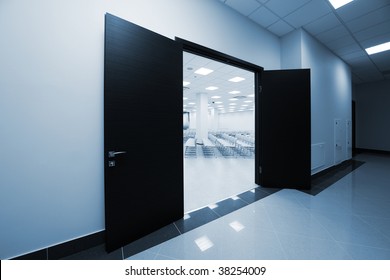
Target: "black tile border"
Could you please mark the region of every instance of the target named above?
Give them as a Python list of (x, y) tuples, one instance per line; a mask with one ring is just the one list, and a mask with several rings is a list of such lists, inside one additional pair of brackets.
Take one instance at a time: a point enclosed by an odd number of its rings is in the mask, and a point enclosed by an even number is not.
[[(122, 260), (144, 251), (164, 242), (197, 228), (224, 216), (282, 190), (282, 188), (265, 188), (258, 186), (253, 189), (215, 203), (213, 207), (209, 206), (187, 213), (185, 217), (115, 251), (108, 254), (105, 249), (105, 231), (103, 231), (34, 252), (13, 258), (15, 260), (55, 260), (59, 259), (68, 260)], [(329, 168), (316, 174), (312, 175), (312, 190), (300, 190), (310, 195), (316, 195), (359, 167), (364, 164), (364, 162), (351, 159), (335, 166)]]
[(380, 150), (372, 149), (356, 148), (355, 151), (356, 154), (370, 153), (375, 154), (385, 155), (390, 156), (390, 151)]
[(307, 194), (313, 195), (313, 196), (317, 195), (350, 173), (364, 164), (365, 162), (352, 159), (343, 162), (337, 165), (324, 170), (316, 174), (312, 175), (311, 190), (299, 190)]

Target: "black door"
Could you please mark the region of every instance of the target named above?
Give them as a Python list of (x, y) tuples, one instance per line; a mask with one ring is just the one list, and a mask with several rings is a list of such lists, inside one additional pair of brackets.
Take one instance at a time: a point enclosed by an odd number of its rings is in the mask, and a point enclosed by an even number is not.
[(183, 161), (182, 138), (182, 48), (179, 43), (107, 13), (105, 19), (104, 111), (105, 194), (106, 250), (112, 251), (152, 232), (170, 223), (183, 217)]
[(311, 184), (311, 123), (310, 80), (310, 69), (303, 69), (301, 70), (293, 70), (263, 71), (261, 81), (262, 89), (257, 107), (260, 119), (258, 125), (260, 142), (257, 151), (259, 153), (259, 165), (257, 169), (256, 183), (264, 187), (309, 189)]

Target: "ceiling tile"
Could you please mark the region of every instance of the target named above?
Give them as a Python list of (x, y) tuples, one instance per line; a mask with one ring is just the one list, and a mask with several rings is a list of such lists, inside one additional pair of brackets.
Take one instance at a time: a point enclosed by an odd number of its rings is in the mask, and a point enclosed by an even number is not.
[[(360, 51), (362, 50), (360, 46), (356, 43), (353, 44), (343, 48), (340, 48), (336, 50), (334, 50), (335, 53), (341, 57), (343, 57), (345, 55), (355, 52)], [(328, 48), (330, 48), (329, 46), (328, 44)]]
[(358, 18), (366, 14), (382, 7), (390, 4), (390, 0), (356, 0), (336, 10), (336, 12), (343, 20), (347, 22), (352, 20), (353, 19)]
[(367, 56), (367, 54), (366, 52), (362, 50), (357, 50), (359, 51), (355, 51), (347, 53), (343, 55), (342, 54), (342, 59), (348, 62), (352, 60)]
[(274, 23), (279, 19), (276, 15), (271, 12), (266, 8), (264, 7), (262, 7), (258, 9), (248, 17), (257, 23), (264, 27), (267, 27)]
[(385, 71), (390, 70), (390, 51), (386, 51), (388, 52), (378, 53), (370, 56), (371, 59), (379, 69), (381, 71)]
[(327, 43), (344, 36), (349, 35), (349, 33), (347, 29), (342, 25), (339, 25), (339, 26), (316, 35), (317, 39), (321, 41), (322, 42)]
[(302, 26), (310, 23), (314, 21), (320, 17), (325, 15), (331, 12), (331, 8), (327, 5), (325, 1), (321, 0), (312, 0), (312, 1), (308, 3), (299, 9), (284, 18), (285, 21), (290, 24), (296, 28), (298, 28)]
[(389, 20), (380, 24), (376, 25), (361, 31), (354, 33), (354, 36), (360, 41), (362, 41), (366, 40), (389, 33), (390, 29), (390, 17)]
[(297, 0), (293, 1), (279, 0), (271, 0), (265, 5), (268, 7), (276, 14), (281, 17), (284, 17), (291, 13), (295, 11), (302, 6), (310, 1), (311, 0)]
[(318, 34), (336, 27), (337, 26), (341, 24), (339, 20), (337, 18), (333, 13), (330, 13), (310, 23), (305, 25), (304, 28), (306, 30), (311, 34), (313, 35), (317, 35)]
[(362, 41), (359, 43), (363, 46), (361, 47), (367, 48), (380, 44), (387, 42), (390, 42), (390, 31), (389, 29), (389, 33), (384, 34), (382, 35), (376, 36), (367, 40)]
[(255, 10), (261, 6), (262, 5), (255, 0), (248, 0), (244, 1), (240, 0), (226, 0), (225, 4), (229, 5), (231, 7), (239, 12), (244, 15), (247, 16), (254, 12)]
[(282, 20), (279, 20), (279, 21), (273, 24), (267, 28), (267, 29), (280, 37), (281, 37), (294, 30), (295, 29)]
[(346, 23), (347, 27), (353, 32), (357, 32), (371, 27), (381, 23), (389, 20), (390, 18), (390, 5), (381, 9), (373, 11), (353, 20)]
[(342, 49), (351, 45), (356, 44), (356, 42), (352, 36), (348, 34), (344, 36), (335, 40), (329, 42), (328, 45), (329, 45), (331, 50), (335, 50)]

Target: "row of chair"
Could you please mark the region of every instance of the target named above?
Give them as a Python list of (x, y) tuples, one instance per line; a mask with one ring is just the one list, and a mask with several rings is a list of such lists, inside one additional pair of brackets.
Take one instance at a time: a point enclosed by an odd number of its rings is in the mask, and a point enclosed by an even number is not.
[(221, 156), (226, 157), (250, 157), (250, 158), (254, 156), (254, 138), (251, 133), (247, 132), (240, 132), (235, 134), (231, 132), (210, 132), (207, 139), (196, 139), (193, 137), (188, 137), (184, 140), (185, 154), (186, 157), (196, 157), (201, 154), (204, 157), (217, 157)]

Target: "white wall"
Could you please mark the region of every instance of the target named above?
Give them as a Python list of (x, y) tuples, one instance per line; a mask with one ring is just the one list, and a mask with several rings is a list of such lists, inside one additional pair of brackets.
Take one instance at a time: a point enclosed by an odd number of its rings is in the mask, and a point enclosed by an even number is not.
[(356, 102), (356, 147), (360, 148), (387, 151), (390, 151), (390, 90), (390, 80), (384, 81), (357, 85), (354, 90), (355, 90), (354, 98)]
[[(297, 30), (285, 36), (282, 40), (282, 68), (311, 68), (311, 141), (315, 151), (314, 156), (320, 157), (320, 159), (312, 158), (312, 174), (316, 173), (337, 163), (335, 156), (334, 121), (337, 119), (341, 120), (342, 127), (341, 136), (342, 150), (341, 161), (346, 160), (351, 158), (351, 152), (347, 150), (346, 140), (347, 130), (346, 125), (346, 121), (352, 119), (351, 112), (352, 93), (351, 82), (351, 73), (349, 67), (342, 61), (316, 40), (303, 30)], [(297, 58), (301, 58), (300, 62)], [(321, 147), (321, 151), (317, 150)]]
[(0, 119), (1, 142), (0, 149), (0, 259), (10, 258), (49, 246), (96, 232), (104, 229), (103, 138), (103, 66), (104, 44), (104, 13), (109, 12), (171, 38), (177, 36), (231, 55), (269, 69), (280, 69), (280, 40), (217, 1), (203, 0), (168, 0), (164, 1), (150, 0), (69, 0), (65, 1), (37, 0), (1, 0), (0, 5), (0, 33), (3, 38), (0, 45)]
[(241, 112), (227, 113), (222, 114), (218, 114), (218, 130), (235, 131), (254, 131), (254, 111), (245, 111)]

